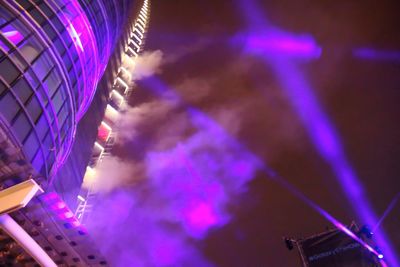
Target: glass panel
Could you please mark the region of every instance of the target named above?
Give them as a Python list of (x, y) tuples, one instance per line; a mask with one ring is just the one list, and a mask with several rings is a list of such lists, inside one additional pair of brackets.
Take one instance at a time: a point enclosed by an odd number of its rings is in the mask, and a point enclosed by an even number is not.
[(40, 44), (36, 37), (32, 36), (21, 45), (19, 50), (28, 63), (32, 63), (37, 57), (41, 51), (42, 46)]
[(46, 21), (45, 17), (41, 14), (40, 13), (37, 9), (33, 9), (30, 11), (29, 12), (34, 19), (38, 22), (38, 24), (42, 25), (43, 22)]
[(46, 150), (50, 150), (53, 146), (53, 144), (50, 132), (48, 132), (42, 144), (43, 144), (43, 145)]
[(37, 153), (33, 161), (32, 162), (33, 167), (38, 171), (40, 171), (44, 165), (44, 162), (43, 157), (41, 152), (39, 150), (39, 153)]
[(55, 14), (51, 11), (51, 10), (45, 3), (41, 3), (39, 6), (43, 12), (44, 12), (46, 16), (50, 18), (51, 17)]
[(58, 90), (55, 94), (53, 98), (52, 99), (53, 106), (56, 112), (57, 113), (60, 109), (63, 103), (63, 100), (61, 96), (60, 90)]
[(39, 143), (36, 136), (34, 132), (32, 131), (27, 139), (24, 144), (24, 151), (29, 161), (33, 161), (32, 160), (36, 153), (39, 148)]
[(62, 125), (68, 114), (68, 105), (65, 103), (62, 108), (58, 114), (58, 116), (59, 124)]
[(4, 60), (0, 62), (0, 75), (6, 80), (8, 84), (10, 84), (18, 77), (20, 73), (19, 71), (12, 63), (8, 58), (5, 58)]
[(12, 52), (14, 53), (10, 54), (10, 57), (15, 64), (16, 65), (21, 69), (23, 70), (23, 71), (27, 69), (28, 66), (25, 61), (17, 52)]
[[(0, 38), (0, 46), (3, 50), (7, 52), (11, 49), (10, 45), (5, 42), (3, 42)], [(1, 54), (4, 54), (2, 51)]]
[(30, 86), (25, 79), (26, 78), (21, 77), (13, 87), (12, 89), (13, 91), (20, 100), (23, 104), (24, 103), (30, 98), (33, 93), (31, 88)]
[(48, 94), (49, 94), (51, 97), (59, 86), (61, 81), (57, 71), (54, 68), (51, 73), (46, 79), (43, 84), (44, 88), (47, 89)]
[(44, 30), (47, 34), (51, 40), (54, 40), (57, 35), (57, 34), (54, 30), (49, 23), (46, 23), (43, 27)]
[(36, 96), (33, 96), (30, 101), (26, 108), (27, 110), (29, 115), (33, 122), (36, 122), (41, 114), (42, 113), (42, 109), (40, 105), (38, 100), (37, 100)]
[(24, 38), (23, 34), (15, 28), (12, 24), (9, 24), (2, 29), (1, 30), (2, 34), (12, 43), (16, 46), (21, 42)]
[(49, 167), (50, 169), (54, 163), (55, 159), (54, 153), (50, 153), (48, 156), (48, 157), (46, 161)]
[(39, 79), (39, 80), (43, 80), (43, 79), (49, 72), (53, 66), (53, 65), (47, 52), (45, 52), (34, 62), (33, 66), (32, 66)]
[[(49, 100), (49, 99), (46, 94), (45, 89), (41, 86), (37, 88), (37, 94), (36, 94), (39, 99), (43, 104), (45, 107), (48, 104)], [(44, 83), (43, 85), (45, 85)]]
[(25, 77), (29, 83), (30, 83), (33, 88), (36, 88), (39, 84), (39, 82), (31, 69), (27, 69), (29, 70), (25, 73)]
[(20, 109), (20, 106), (10, 92), (8, 92), (5, 96), (0, 99), (0, 109), (2, 114), (9, 123), (11, 123), (12, 120)]
[(38, 135), (40, 140), (44, 140), (43, 139), (45, 135), (49, 130), (49, 126), (46, 118), (44, 114), (42, 112), (42, 114), (36, 125), (35, 129)]
[(13, 129), (15, 133), (21, 142), (26, 138), (29, 132), (32, 128), (31, 125), (28, 120), (24, 113), (20, 113), (13, 125)]
[(3, 83), (3, 82), (0, 81), (0, 97), (3, 93), (4, 92), (5, 92), (7, 88)]
[(18, 3), (26, 9), (32, 6), (32, 4), (27, 0), (17, 0)]

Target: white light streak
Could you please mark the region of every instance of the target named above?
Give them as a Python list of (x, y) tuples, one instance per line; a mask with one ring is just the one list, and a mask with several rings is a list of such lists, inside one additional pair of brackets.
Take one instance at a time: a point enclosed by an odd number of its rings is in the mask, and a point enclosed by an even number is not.
[(122, 66), (118, 69), (118, 72), (123, 72), (124, 74), (125, 75), (129, 77), (129, 80), (131, 80), (131, 74), (127, 69)]
[(128, 51), (132, 53), (134, 56), (134, 57), (138, 57), (138, 55), (132, 48), (128, 46), (126, 52), (128, 55)]
[(116, 80), (115, 84), (114, 85), (118, 82), (120, 84), (124, 87), (125, 87), (124, 91), (124, 95), (129, 88), (128, 84), (125, 83), (121, 78), (117, 77)]
[(120, 107), (124, 101), (124, 97), (117, 91), (116, 90), (112, 90), (111, 95), (110, 99), (111, 98), (112, 99), (114, 95), (118, 100), (119, 101), (118, 106)]
[(139, 16), (143, 21), (147, 21), (147, 18), (141, 13), (140, 12)]
[(132, 40), (129, 40), (129, 45), (132, 44), (136, 47), (137, 50), (135, 51), (140, 52), (140, 47), (137, 43)]
[(100, 151), (100, 157), (101, 155), (104, 151), (104, 147), (102, 146), (96, 141), (95, 143), (95, 147), (99, 149)]
[[(101, 123), (105, 128), (111, 132), (112, 130), (112, 129), (106, 122), (102, 121)], [(115, 91), (114, 89), (113, 91)]]
[(140, 46), (142, 44), (142, 40), (134, 33), (132, 33), (131, 37), (135, 37), (136, 40), (138, 40)]
[(141, 27), (143, 26), (137, 23), (135, 23), (135, 27), (139, 28), (142, 32), (144, 35), (145, 31), (144, 27)]
[(140, 23), (141, 25), (142, 23), (143, 28), (144, 26), (145, 28), (146, 24), (141, 18), (137, 18), (137, 20), (136, 21)]
[(134, 27), (133, 32), (138, 34), (142, 40), (144, 37), (143, 33), (141, 32), (136, 28), (135, 29)]

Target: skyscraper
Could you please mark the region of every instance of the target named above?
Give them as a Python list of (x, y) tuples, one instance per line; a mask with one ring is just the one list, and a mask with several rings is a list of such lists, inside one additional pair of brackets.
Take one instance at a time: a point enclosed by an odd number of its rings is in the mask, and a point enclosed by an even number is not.
[[(72, 205), (80, 188), (87, 165), (91, 159), (93, 145), (97, 137), (97, 128), (101, 123), (109, 101), (118, 89), (119, 67), (123, 53), (135, 57), (139, 51), (137, 42), (130, 41), (133, 31), (141, 28), (135, 36), (144, 34), (144, 24), (135, 26), (135, 17), (146, 15), (139, 12), (136, 1), (122, 0), (103, 0), (99, 1), (87, 0), (13, 0), (1, 2), (0, 13), (0, 183), (3, 188), (30, 178), (35, 179), (46, 192), (43, 196), (33, 200), (30, 206), (11, 215), (29, 232), (35, 232), (40, 245), (48, 243), (49, 251), (58, 251), (54, 257), (61, 264), (68, 264), (68, 257), (52, 246), (59, 246), (50, 240), (53, 236), (57, 240), (70, 240), (68, 249), (75, 250), (71, 244), (77, 244), (75, 234), (64, 229), (77, 228), (78, 239), (86, 234), (79, 226), (65, 202)], [(93, 264), (106, 263), (90, 253), (86, 258), (81, 255), (87, 248), (81, 248), (80, 253), (70, 258), (70, 262), (78, 263), (86, 260)], [(16, 256), (7, 248), (0, 258), (3, 263), (18, 265)], [(4, 236), (0, 247), (10, 247), (13, 242)], [(147, 0), (142, 3), (147, 11)], [(56, 219), (52, 218), (52, 213), (56, 213)]]

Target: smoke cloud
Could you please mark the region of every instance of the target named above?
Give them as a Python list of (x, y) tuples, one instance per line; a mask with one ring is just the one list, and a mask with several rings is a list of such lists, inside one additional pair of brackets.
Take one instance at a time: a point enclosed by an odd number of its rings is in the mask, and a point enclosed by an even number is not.
[(132, 81), (137, 81), (144, 78), (152, 76), (152, 75), (161, 73), (161, 66), (163, 59), (163, 53), (159, 49), (154, 51), (144, 52), (140, 54), (137, 58), (132, 58), (124, 53), (122, 61), (123, 66), (125, 66), (132, 75)]
[[(127, 107), (121, 115), (118, 140), (118, 146), (127, 151), (123, 161), (116, 156), (105, 163), (98, 181), (101, 194), (87, 226), (105, 255), (114, 266), (214, 266), (200, 253), (198, 241), (206, 238), (210, 230), (219, 228), (230, 222), (231, 216), (229, 209), (247, 189), (247, 182), (253, 179), (261, 164), (257, 158), (248, 152), (237, 140), (244, 126), (244, 115), (266, 103), (258, 98), (241, 98), (239, 104), (236, 97), (213, 106), (209, 101), (218, 93), (222, 94), (219, 81), (213, 78), (207, 79), (189, 77), (182, 78), (172, 90), (161, 83), (152, 84), (147, 82), (158, 78), (152, 77), (140, 82), (153, 91), (153, 96), (134, 106)], [(136, 78), (160, 72), (161, 56), (146, 56), (150, 64), (152, 71), (145, 71)], [(230, 68), (225, 68), (229, 80), (248, 66), (232, 63)], [(204, 106), (203, 110), (192, 108), (195, 106)], [(274, 132), (279, 127), (273, 126)]]
[[(87, 226), (105, 254), (114, 266), (189, 266), (196, 262), (196, 266), (213, 266), (199, 252), (196, 241), (205, 238), (210, 230), (223, 226), (230, 221), (229, 206), (235, 203), (235, 199), (246, 191), (246, 183), (252, 179), (258, 167), (258, 162), (236, 142), (232, 136), (240, 130), (241, 122), (238, 115), (240, 109), (229, 105), (209, 109), (209, 113), (217, 122), (206, 114), (182, 104), (174, 92), (166, 90), (160, 96), (133, 107), (128, 107), (121, 116), (118, 145), (131, 148), (133, 157), (128, 161), (123, 161), (116, 156), (103, 161), (99, 170), (98, 189), (102, 192)], [(213, 82), (195, 79), (187, 79), (177, 86), (190, 102), (201, 102), (212, 90)]]

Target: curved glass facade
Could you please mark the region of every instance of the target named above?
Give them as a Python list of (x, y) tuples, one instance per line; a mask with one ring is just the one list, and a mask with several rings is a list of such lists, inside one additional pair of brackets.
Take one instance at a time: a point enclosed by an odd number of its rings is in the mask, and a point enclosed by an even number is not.
[(94, 95), (98, 81), (103, 73), (114, 45), (121, 31), (128, 7), (128, 1), (106, 0), (100, 1), (80, 0), (49, 0), (45, 1), (13, 0), (11, 1), (2, 1), (0, 5), (0, 124), (10, 138), (21, 146), (26, 158), (40, 174), (47, 178), (51, 178), (70, 153), (78, 121), (86, 111)]

